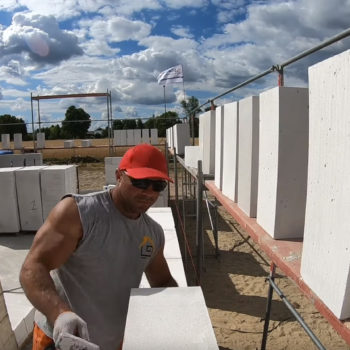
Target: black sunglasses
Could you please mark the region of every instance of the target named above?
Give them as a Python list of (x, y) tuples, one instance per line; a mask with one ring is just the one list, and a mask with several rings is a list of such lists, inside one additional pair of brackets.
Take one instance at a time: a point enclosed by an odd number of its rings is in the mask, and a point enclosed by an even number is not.
[(133, 186), (139, 189), (144, 189), (142, 190), (148, 189), (151, 184), (152, 186), (152, 190), (156, 192), (160, 192), (164, 190), (166, 188), (167, 184), (167, 182), (163, 180), (159, 180), (141, 179), (137, 179), (129, 177), (130, 180)]

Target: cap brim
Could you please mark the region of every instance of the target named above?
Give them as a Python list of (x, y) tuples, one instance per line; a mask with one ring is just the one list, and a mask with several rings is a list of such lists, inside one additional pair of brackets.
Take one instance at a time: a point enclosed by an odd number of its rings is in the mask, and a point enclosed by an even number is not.
[(138, 179), (150, 178), (159, 179), (163, 179), (172, 182), (174, 181), (164, 173), (160, 171), (153, 168), (133, 168), (131, 169), (124, 169), (126, 170), (128, 175), (129, 175), (133, 178)]

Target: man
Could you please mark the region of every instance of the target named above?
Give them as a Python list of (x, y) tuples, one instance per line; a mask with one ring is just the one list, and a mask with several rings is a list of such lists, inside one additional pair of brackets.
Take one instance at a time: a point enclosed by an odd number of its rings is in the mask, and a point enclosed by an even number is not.
[(71, 334), (90, 341), (100, 346), (100, 350), (112, 350), (121, 349), (131, 287), (138, 287), (144, 270), (152, 287), (164, 287), (177, 285), (170, 272), (163, 254), (164, 242), (164, 233), (161, 227), (144, 212), (157, 200), (159, 194), (171, 180), (167, 174), (167, 165), (164, 155), (156, 148), (145, 143), (129, 149), (125, 154), (116, 173), (118, 184), (113, 190), (87, 195), (67, 195), (57, 204), (35, 236), (32, 246), (25, 260), (20, 273), (20, 281), (28, 298), (37, 310), (35, 317), (35, 326), (33, 336), (33, 350), (43, 350), (54, 346), (62, 334)]

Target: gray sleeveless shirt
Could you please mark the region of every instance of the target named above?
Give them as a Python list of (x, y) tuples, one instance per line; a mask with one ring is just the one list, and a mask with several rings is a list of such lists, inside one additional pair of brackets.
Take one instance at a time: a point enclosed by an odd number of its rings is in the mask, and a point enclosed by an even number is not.
[[(77, 249), (61, 267), (51, 272), (59, 295), (70, 305), (71, 309), (86, 321), (91, 341), (100, 346), (101, 350), (115, 350), (122, 341), (127, 313), (130, 289), (139, 286), (142, 274), (150, 261), (164, 244), (164, 233), (160, 225), (153, 220), (146, 214), (142, 214), (138, 219), (134, 220), (125, 217), (116, 208), (111, 198), (110, 193), (106, 191), (87, 195), (73, 195), (78, 207), (83, 228), (83, 236)], [(35, 321), (38, 325), (48, 336), (52, 337), (52, 329), (48, 323), (46, 317), (36, 310)]]

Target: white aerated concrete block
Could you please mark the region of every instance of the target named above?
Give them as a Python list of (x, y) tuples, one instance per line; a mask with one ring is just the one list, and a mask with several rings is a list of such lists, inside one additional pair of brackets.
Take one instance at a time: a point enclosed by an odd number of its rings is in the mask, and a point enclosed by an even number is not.
[(224, 105), (224, 129), (223, 136), (224, 140), (223, 151), (223, 158), (222, 181), (222, 193), (230, 199), (235, 202), (237, 202), (238, 174), (238, 102), (232, 102)]
[(163, 230), (168, 230), (175, 229), (175, 223), (173, 218), (172, 211), (170, 207), (160, 208), (162, 207), (152, 207), (148, 209), (147, 213), (151, 218), (157, 222), (162, 226)]
[(64, 148), (73, 148), (74, 146), (74, 140), (64, 140)]
[(215, 120), (216, 124), (215, 129), (215, 176), (214, 178), (216, 187), (222, 191), (222, 179), (223, 171), (222, 173), (223, 163), (223, 151), (224, 141), (223, 143), (224, 137), (224, 106), (220, 106), (216, 108), (216, 113)]
[(204, 113), (199, 116), (199, 145), (201, 152), (202, 166), (202, 170), (204, 174), (210, 174), (214, 175), (215, 171), (215, 110), (211, 110)]
[(42, 154), (40, 153), (27, 153), (25, 154), (9, 154), (1, 155), (0, 158), (0, 168), (5, 167), (18, 167), (29, 166), (42, 165)]
[(15, 133), (14, 136), (14, 148), (17, 149), (21, 149), (23, 148), (22, 139), (22, 134), (20, 133)]
[(158, 129), (150, 129), (151, 139), (151, 144), (153, 145), (157, 145), (159, 144), (158, 137)]
[(197, 168), (198, 166), (198, 160), (202, 160), (201, 155), (202, 157), (202, 154), (200, 146), (185, 146), (185, 166), (188, 167)]
[(310, 109), (309, 140), (309, 153), (307, 195), (304, 238), (301, 266), (301, 275), (306, 283), (339, 319), (345, 319), (350, 317), (350, 218), (349, 214), (350, 180), (350, 113), (350, 51), (348, 50), (309, 68)]
[(73, 193), (77, 193), (77, 172), (76, 165), (56, 165), (52, 166), (49, 166), (41, 170), (41, 194), (43, 209), (43, 219), (45, 220), (54, 206), (60, 201), (65, 194)]
[(116, 183), (116, 171), (121, 161), (122, 157), (105, 157), (105, 181), (106, 185), (115, 185)]
[(173, 148), (172, 137), (172, 127), (167, 129), (166, 130), (166, 137), (168, 148), (172, 149)]
[(175, 150), (176, 148), (176, 153), (182, 155), (184, 154), (184, 147), (190, 145), (190, 131), (189, 124), (187, 123), (182, 123), (180, 124), (176, 124), (173, 126), (174, 146)]
[(133, 350), (137, 349), (150, 350), (159, 350), (163, 349), (172, 350), (183, 350), (187, 349), (196, 350), (218, 350), (218, 348), (213, 329), (203, 295), (202, 291), (200, 287), (178, 288), (150, 288), (132, 289), (130, 297), (123, 346), (123, 350)]
[(277, 87), (261, 93), (259, 111), (260, 115), (259, 146), (259, 153), (257, 221), (267, 233), (276, 239), (298, 238), (303, 236), (305, 212), (307, 177), (308, 145), (308, 89), (304, 88), (282, 87)]
[(5, 233), (20, 232), (20, 222), (17, 202), (15, 170), (21, 169), (17, 167), (10, 168), (0, 168), (0, 199), (0, 233)]
[(250, 217), (256, 218), (257, 208), (258, 174), (259, 158), (259, 96), (252, 96), (239, 101), (239, 129), (238, 166), (238, 183), (237, 202), (239, 207)]
[(25, 167), (15, 171), (16, 182), (17, 198), (19, 210), (21, 230), (24, 231), (37, 231), (43, 222), (43, 211), (41, 197), (41, 185), (40, 180), (41, 172), (46, 166), (33, 166), (31, 167)]
[(28, 153), (23, 155), (24, 157), (24, 166), (34, 166), (43, 165), (43, 160), (42, 153)]
[(10, 134), (1, 134), (2, 149), (10, 149)]
[(121, 131), (123, 130), (114, 130), (113, 133), (113, 146), (118, 146), (122, 145), (121, 142)]
[(135, 145), (134, 140), (134, 131), (133, 129), (130, 129), (126, 130), (127, 135), (126, 136), (127, 141), (127, 145)]
[(141, 129), (134, 129), (134, 145), (137, 145), (141, 143)]
[(120, 144), (123, 145), (127, 145), (127, 130), (121, 130), (120, 137), (121, 139)]
[(36, 134), (37, 140), (37, 147), (38, 149), (42, 149), (45, 148), (45, 133), (38, 133)]
[(149, 145), (150, 141), (150, 138), (149, 129), (142, 129), (142, 137), (141, 142), (144, 143), (148, 143)]
[(91, 139), (84, 139), (86, 140), (81, 140), (81, 143), (82, 147), (91, 147), (92, 143)]

